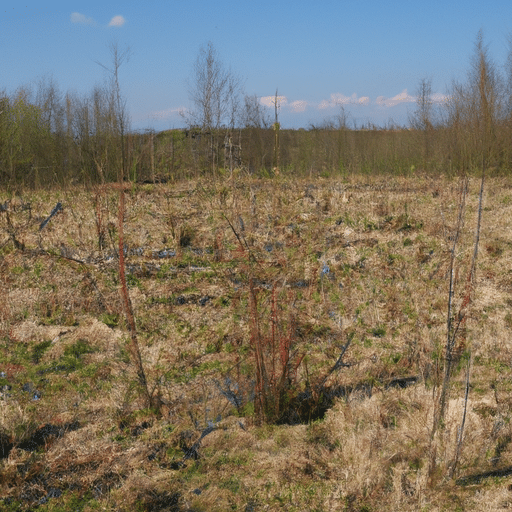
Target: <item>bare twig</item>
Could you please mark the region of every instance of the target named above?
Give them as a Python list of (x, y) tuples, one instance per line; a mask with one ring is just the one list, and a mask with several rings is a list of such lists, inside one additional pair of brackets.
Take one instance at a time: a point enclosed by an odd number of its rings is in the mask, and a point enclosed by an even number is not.
[(444, 421), (446, 410), (447, 400), (453, 361), (453, 353), (455, 344), (456, 336), (460, 322), (454, 329), (453, 306), (453, 297), (456, 284), (455, 271), (456, 249), (463, 229), (466, 199), (468, 191), (468, 178), (464, 177), (461, 183), (459, 202), (459, 208), (457, 220), (456, 230), (452, 237), (453, 241), (450, 257), (449, 283), (449, 287), (447, 311), (447, 336), (445, 360), (445, 369), (439, 404), (439, 409), (434, 421), (432, 436), (433, 438), (438, 428)]
[(465, 396), (463, 414), (462, 420), (459, 429), (458, 433), (457, 446), (454, 460), (451, 467), (449, 475), (450, 479), (454, 477), (459, 460), (461, 451), (465, 424), (469, 391), (470, 375), (470, 371), (471, 357), (468, 357), (467, 363), (466, 374), (466, 381)]
[(146, 400), (148, 406), (152, 406), (152, 398), (150, 394), (139, 348), (136, 331), (136, 327), (132, 304), (130, 299), (126, 280), (125, 267), (124, 244), (124, 230), (125, 192), (121, 182), (119, 189), (119, 214), (118, 219), (119, 241), (119, 276), (121, 287), (121, 298), (130, 336), (129, 350), (136, 369), (139, 383)]

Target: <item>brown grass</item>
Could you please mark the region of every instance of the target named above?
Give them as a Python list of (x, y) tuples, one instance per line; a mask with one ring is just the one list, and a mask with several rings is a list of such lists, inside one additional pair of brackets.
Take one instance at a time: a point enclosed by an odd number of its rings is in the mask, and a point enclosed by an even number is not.
[[(435, 452), (436, 474), (428, 475), (434, 407), (443, 375), (450, 240), (456, 221), (458, 198), (456, 181), (421, 178), (329, 180), (257, 180), (239, 176), (228, 182), (185, 182), (174, 185), (137, 186), (126, 190), (124, 233), (127, 284), (149, 390), (161, 398), (161, 417), (146, 408), (128, 352), (129, 335), (119, 295), (117, 197), (116, 190), (91, 191), (82, 189), (27, 193), (22, 200), (31, 203), (31, 220), (18, 199), (11, 202), (8, 220), (0, 211), (1, 291), (5, 299), (0, 309), (0, 442), (14, 446), (0, 463), (0, 492), (5, 510), (29, 509), (39, 502), (41, 510), (271, 510), (499, 510), (512, 501), (505, 472), (512, 464), (510, 337), (512, 295), (510, 226), (512, 195), (507, 180), (494, 178), (487, 181), (474, 295), (464, 327), (465, 344), (472, 352), (471, 382), (462, 448), (453, 480), (449, 476), (462, 417), (465, 386), (465, 352), (455, 362), (444, 427)], [(276, 392), (285, 380), (287, 396), (280, 401), (280, 420), (304, 418), (304, 408), (316, 408), (310, 423), (257, 425), (255, 412), (256, 370), (250, 326), (259, 313), (260, 341), (267, 343), (268, 377)], [(466, 207), (467, 219), (459, 241), (455, 265), (462, 284), (469, 272), (478, 202), (478, 181), (470, 181)], [(47, 424), (63, 429), (32, 452), (22, 447)], [(59, 199), (64, 208), (40, 233), (37, 228)], [(463, 285), (453, 299), (458, 308), (465, 298)], [(251, 308), (250, 280), (259, 288)], [(340, 366), (332, 369), (350, 339)], [(80, 428), (65, 431), (75, 421)]]

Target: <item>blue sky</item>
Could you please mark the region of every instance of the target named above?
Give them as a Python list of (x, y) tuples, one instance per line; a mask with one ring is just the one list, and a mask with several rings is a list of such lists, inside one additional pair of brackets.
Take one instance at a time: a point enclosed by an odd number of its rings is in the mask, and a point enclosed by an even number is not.
[(133, 54), (120, 70), (122, 91), (127, 100), (133, 127), (137, 129), (153, 128), (158, 130), (181, 126), (183, 122), (177, 112), (191, 106), (187, 86), (200, 47), (212, 42), (225, 66), (244, 78), (245, 93), (259, 96), (264, 104), (278, 89), (282, 99), (280, 118), (283, 127), (307, 127), (337, 114), (342, 103), (352, 122), (384, 124), (391, 120), (406, 124), (408, 112), (414, 111), (414, 96), (421, 78), (431, 77), (435, 97), (441, 102), (453, 79), (465, 79), (477, 33), (481, 28), (491, 55), (499, 66), (505, 62), (512, 25), (512, 2), (508, 0), (461, 0), (397, 1), (368, 0), (266, 1), (251, 2), (223, 0), (67, 1), (2, 0), (0, 11), (0, 89), (11, 93), (21, 86), (33, 84), (44, 76), (53, 78), (63, 93), (69, 90), (84, 95), (106, 79), (105, 72), (96, 62), (110, 63), (108, 44), (116, 41), (121, 49), (129, 46)]

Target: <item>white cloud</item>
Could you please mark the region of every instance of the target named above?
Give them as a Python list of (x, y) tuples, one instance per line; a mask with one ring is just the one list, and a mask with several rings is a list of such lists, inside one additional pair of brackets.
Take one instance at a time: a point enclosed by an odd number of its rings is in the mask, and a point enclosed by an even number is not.
[(304, 100), (296, 100), (298, 101), (290, 102), (289, 106), (293, 112), (303, 112), (307, 109), (308, 102)]
[[(291, 102), (289, 102), (288, 98), (284, 96), (277, 96), (277, 103), (279, 108), (285, 108), (290, 111), (297, 113), (304, 112), (308, 106), (308, 102), (305, 100), (298, 100)], [(275, 107), (276, 97), (274, 94), (274, 96), (260, 97), (260, 104), (264, 105), (273, 109)]]
[(161, 119), (163, 120), (172, 118), (178, 115), (182, 112), (186, 112), (187, 111), (186, 107), (182, 107), (178, 108), (172, 109), (171, 108), (159, 111), (154, 111), (149, 114), (148, 117), (154, 119)]
[(350, 96), (346, 96), (340, 93), (332, 93), (329, 100), (323, 100), (318, 106), (319, 109), (325, 109), (330, 108), (341, 105), (370, 105), (370, 97), (358, 97), (356, 93), (354, 93)]
[(449, 96), (441, 93), (435, 93), (431, 95), (431, 101), (436, 104), (442, 104), (446, 103), (449, 99)]
[(96, 23), (94, 19), (83, 14), (77, 12), (73, 12), (70, 18), (72, 23), (75, 23), (85, 25), (93, 25)]
[[(260, 99), (260, 103), (265, 106), (274, 108), (275, 106), (276, 97), (275, 95), (273, 96), (261, 97)], [(279, 107), (285, 106), (288, 102), (288, 99), (284, 96), (277, 96), (277, 100), (278, 106)]]
[(124, 17), (120, 15), (115, 15), (110, 21), (108, 25), (110, 27), (120, 27), (124, 25), (126, 21)]
[(330, 103), (333, 105), (341, 105), (355, 103), (355, 100), (357, 100), (357, 96), (355, 92), (349, 97), (344, 95), (340, 93), (333, 93), (335, 94), (331, 94)]
[(383, 96), (379, 96), (376, 100), (376, 104), (382, 107), (393, 107), (399, 104), (416, 102), (416, 97), (412, 96), (408, 94), (407, 89), (404, 89), (401, 93), (391, 98), (387, 98)]

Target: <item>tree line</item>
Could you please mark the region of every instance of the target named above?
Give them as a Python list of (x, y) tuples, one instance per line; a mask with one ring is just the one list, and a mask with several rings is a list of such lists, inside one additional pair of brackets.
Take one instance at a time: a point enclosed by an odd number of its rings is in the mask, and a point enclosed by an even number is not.
[(334, 175), (388, 173), (406, 174), (418, 171), (449, 174), (470, 173), (483, 166), (495, 173), (509, 173), (512, 167), (512, 43), (505, 63), (501, 67), (494, 62), (480, 32), (477, 36), (469, 70), (464, 80), (452, 82), (444, 105), (434, 104), (431, 79), (422, 79), (418, 85), (416, 108), (410, 116), (407, 126), (374, 126), (350, 127), (348, 114), (341, 107), (338, 115), (317, 126), (296, 130), (282, 130), (279, 123), (279, 98), (277, 90), (273, 109), (263, 106), (256, 95), (244, 95), (243, 80), (224, 65), (212, 43), (200, 49), (188, 87), (192, 108), (182, 113), (187, 128), (160, 132), (137, 132), (130, 129), (129, 118), (118, 77), (119, 67), (129, 59), (129, 49), (120, 51), (116, 44), (111, 45), (111, 64), (102, 66), (108, 73), (108, 80), (85, 95), (69, 92), (63, 93), (53, 78), (43, 78), (32, 87), (21, 87), (12, 93), (0, 92), (0, 181), (3, 187), (12, 190), (25, 187), (104, 183), (118, 180), (121, 172), (124, 178), (134, 181), (161, 181), (245, 171), (257, 175), (271, 176), (277, 172), (301, 175)]

